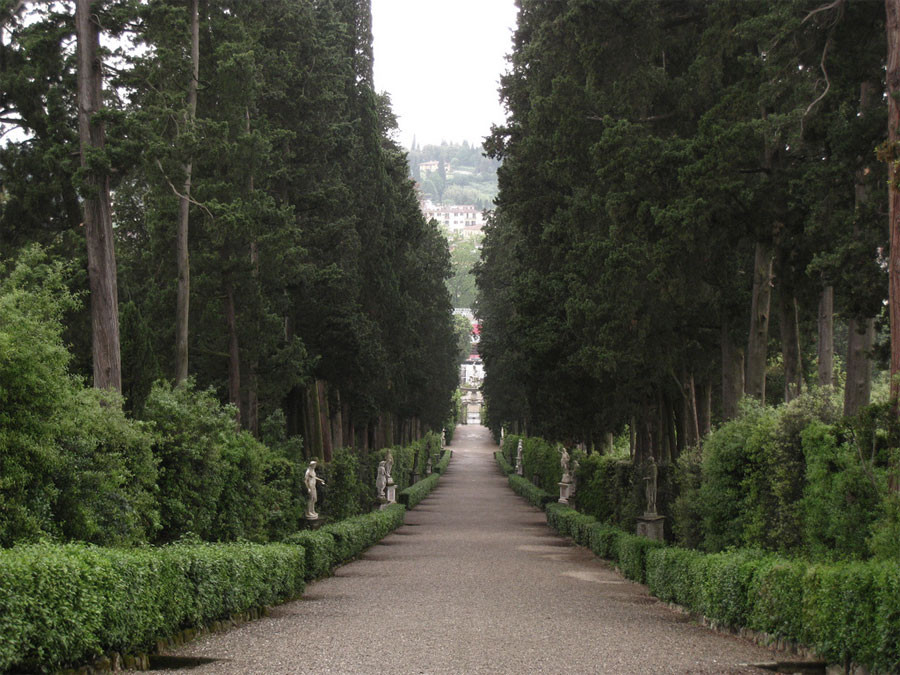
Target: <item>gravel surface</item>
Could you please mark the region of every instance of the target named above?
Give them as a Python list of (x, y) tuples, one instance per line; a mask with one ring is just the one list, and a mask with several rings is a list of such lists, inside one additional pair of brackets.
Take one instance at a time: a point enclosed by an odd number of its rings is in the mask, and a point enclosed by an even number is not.
[(176, 672), (197, 674), (273, 673), (769, 673), (744, 664), (774, 661), (777, 654), (738, 638), (721, 635), (698, 625), (649, 596), (644, 587), (628, 581), (590, 552), (551, 532), (542, 513), (512, 493), (491, 454), (496, 448), (483, 426), (460, 426), (454, 438), (451, 464), (434, 492), (406, 516), (406, 524), (365, 553), (362, 558), (336, 570), (334, 576), (309, 585), (303, 599), (274, 608), (270, 616), (221, 633), (203, 637), (171, 654), (216, 660), (190, 669), (150, 671), (162, 674)]

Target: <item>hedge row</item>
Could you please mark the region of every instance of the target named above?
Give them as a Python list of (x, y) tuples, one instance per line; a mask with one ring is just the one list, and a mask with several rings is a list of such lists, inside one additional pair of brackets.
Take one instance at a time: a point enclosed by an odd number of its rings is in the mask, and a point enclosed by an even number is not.
[(506, 459), (503, 455), (501, 451), (494, 452), (494, 456), (501, 470), (505, 475), (509, 475), (514, 473), (515, 469)]
[(736, 550), (712, 554), (664, 545), (660, 542), (633, 535), (555, 502), (545, 507), (549, 525), (604, 558), (615, 561), (626, 578), (648, 585), (651, 592), (664, 601), (677, 603), (719, 625), (732, 628), (746, 628), (813, 647), (819, 656), (833, 663), (857, 663), (884, 673), (900, 671), (900, 565), (892, 562), (854, 562), (819, 565), (784, 558), (754, 550)]
[(508, 477), (509, 484), (515, 493), (523, 497), (534, 506), (543, 509), (545, 505), (556, 501), (557, 497), (540, 489), (523, 477), (511, 473)]
[(328, 576), (334, 568), (353, 559), (365, 550), (379, 541), (404, 522), (406, 507), (400, 504), (394, 504), (382, 510), (350, 518), (326, 525), (317, 530), (302, 531), (291, 535), (284, 540), (286, 544), (301, 546), (305, 552), (305, 579), (309, 581)]
[(39, 544), (0, 551), (0, 671), (55, 668), (87, 662), (107, 651), (132, 653), (149, 650), (156, 642), (184, 628), (204, 624), (254, 607), (273, 604), (300, 596), (304, 590), (305, 551), (298, 546), (242, 544), (175, 545), (154, 549), (107, 549), (78, 544), (60, 545)]

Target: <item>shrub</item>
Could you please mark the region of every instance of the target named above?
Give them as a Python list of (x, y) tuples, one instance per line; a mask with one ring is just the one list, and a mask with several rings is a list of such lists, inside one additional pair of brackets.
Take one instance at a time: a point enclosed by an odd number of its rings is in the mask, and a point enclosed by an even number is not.
[[(637, 517), (643, 511), (644, 502), (643, 479), (639, 477), (640, 467), (635, 467), (630, 460), (595, 453), (579, 459), (580, 465), (578, 472), (579, 487), (574, 499), (575, 506), (579, 511), (594, 516), (597, 520), (617, 525), (626, 530), (634, 530)], [(666, 467), (660, 466), (659, 471), (659, 506), (662, 510), (666, 503)]]
[(0, 547), (44, 537), (77, 538), (105, 544), (129, 544), (145, 541), (159, 526), (154, 492), (156, 473), (147, 428), (124, 417), (118, 396), (94, 391), (69, 373), (70, 356), (62, 340), (64, 313), (79, 306), (78, 299), (65, 288), (69, 270), (61, 263), (51, 263), (37, 247), (26, 249), (6, 279), (0, 281), (0, 478)]
[(647, 551), (645, 564), (647, 581), (651, 593), (665, 601), (679, 604), (693, 611), (699, 611), (699, 596), (701, 588), (700, 569), (699, 561), (705, 555), (697, 551), (676, 547), (663, 547)]
[(749, 591), (754, 573), (761, 557), (759, 552), (740, 550), (707, 555), (697, 559), (694, 563), (700, 567), (700, 588), (698, 610), (705, 616), (718, 624), (733, 627), (745, 626), (748, 613)]
[(598, 556), (613, 561), (617, 561), (619, 552), (619, 541), (620, 537), (625, 536), (625, 532), (613, 526), (602, 523), (597, 523), (590, 527), (589, 541), (591, 550)]
[(441, 456), (439, 462), (432, 468), (436, 473), (441, 474), (445, 473), (449, 465), (452, 455), (452, 450), (445, 450)]
[(333, 566), (346, 562), (354, 558), (385, 536), (391, 531), (403, 524), (406, 510), (404, 506), (399, 504), (394, 504), (382, 510), (358, 516), (324, 526), (320, 531), (331, 535), (335, 542)]
[(280, 545), (229, 544), (225, 545), (176, 545), (159, 549), (103, 549), (82, 545), (45, 545), (25, 546), (0, 552), (0, 670), (57, 668), (90, 660), (105, 651), (135, 652), (146, 649), (182, 628), (225, 617), (256, 606), (269, 604), (300, 596), (304, 585), (304, 554), (302, 548)]
[(440, 477), (440, 473), (434, 473), (399, 493), (398, 498), (399, 503), (411, 509), (420, 503), (436, 486)]
[(512, 474), (515, 470), (513, 466), (509, 464), (509, 463), (500, 451), (494, 452), (494, 456), (502, 472), (506, 475)]
[(328, 576), (334, 566), (338, 564), (335, 540), (331, 533), (320, 530), (316, 531), (307, 530), (294, 533), (284, 538), (284, 543), (302, 547), (305, 552), (305, 579), (309, 581)]
[(794, 641), (801, 641), (803, 635), (802, 628), (803, 585), (807, 565), (800, 561), (784, 559), (772, 556), (760, 561), (748, 588), (749, 605), (746, 624), (749, 628)]
[(558, 484), (562, 477), (562, 471), (560, 463), (560, 455), (557, 451), (555, 446), (540, 438), (534, 437), (528, 437), (523, 440), (523, 467), (525, 477), (531, 479), (540, 489), (555, 492)]
[(508, 475), (508, 481), (510, 486), (516, 494), (525, 498), (531, 504), (539, 508), (543, 509), (544, 505), (556, 501), (557, 497), (542, 490), (523, 477), (514, 474)]
[(622, 532), (618, 538), (618, 549), (616, 557), (619, 566), (624, 576), (639, 583), (646, 583), (646, 555), (649, 550), (664, 547), (663, 543), (643, 537)]
[(360, 466), (356, 455), (350, 449), (339, 449), (333, 453), (332, 461), (322, 466), (322, 471), (318, 474), (325, 482), (320, 511), (331, 520), (339, 521), (356, 515), (369, 508), (371, 502), (370, 491), (363, 483), (360, 477)]

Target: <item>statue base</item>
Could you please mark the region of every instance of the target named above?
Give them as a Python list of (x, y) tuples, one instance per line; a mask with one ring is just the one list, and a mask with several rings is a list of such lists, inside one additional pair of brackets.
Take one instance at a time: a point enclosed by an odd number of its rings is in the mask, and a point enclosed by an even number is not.
[(664, 526), (665, 516), (661, 516), (657, 514), (646, 513), (638, 517), (637, 522), (636, 534), (655, 541), (664, 542)]
[(396, 503), (396, 484), (392, 484), (387, 486), (386, 490), (386, 494), (387, 504), (391, 504)]
[(560, 496), (557, 502), (568, 506), (570, 494), (570, 488), (571, 484), (567, 482), (558, 483), (560, 490)]

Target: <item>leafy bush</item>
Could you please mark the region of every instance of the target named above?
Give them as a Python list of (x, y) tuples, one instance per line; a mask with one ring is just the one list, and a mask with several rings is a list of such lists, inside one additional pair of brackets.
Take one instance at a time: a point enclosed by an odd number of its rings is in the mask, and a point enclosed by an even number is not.
[(747, 626), (752, 629), (776, 636), (799, 642), (802, 638), (803, 584), (807, 566), (801, 561), (770, 556), (758, 561), (756, 570), (748, 588), (748, 595), (750, 602), (747, 617)]
[(221, 618), (258, 606), (271, 604), (299, 596), (304, 588), (304, 552), (300, 547), (275, 544), (179, 545), (156, 549), (104, 549), (74, 544), (25, 546), (0, 552), (0, 670), (57, 668), (82, 663), (106, 651), (133, 652), (143, 650), (180, 629)]
[(442, 454), (438, 463), (434, 465), (433, 470), (437, 473), (441, 474), (445, 473), (449, 465), (452, 455), (452, 451), (446, 449)]
[[(580, 459), (580, 466), (578, 473), (579, 487), (574, 500), (577, 509), (582, 512), (594, 516), (597, 520), (614, 524), (626, 530), (633, 530), (638, 516), (643, 512), (644, 504), (643, 480), (637, 475), (641, 470), (630, 461), (595, 453)], [(664, 505), (666, 470), (662, 465), (659, 469), (659, 503), (661, 509)]]
[(320, 531), (329, 534), (334, 538), (335, 544), (333, 566), (349, 561), (377, 542), (393, 530), (403, 524), (406, 508), (399, 504), (394, 504), (382, 510), (358, 516), (324, 526)]
[(350, 449), (339, 449), (333, 453), (332, 461), (323, 465), (319, 475), (326, 483), (320, 511), (331, 520), (339, 521), (357, 515), (371, 506), (370, 490), (363, 484), (360, 475), (361, 471), (356, 454)]
[(617, 561), (619, 553), (619, 538), (627, 534), (618, 528), (602, 523), (597, 523), (590, 527), (589, 541), (591, 550), (598, 556), (608, 560)]
[(646, 583), (646, 556), (650, 550), (663, 547), (663, 543), (643, 537), (622, 532), (618, 538), (618, 549), (616, 557), (620, 569), (625, 577), (640, 583)]
[(500, 451), (494, 452), (494, 456), (501, 470), (505, 475), (509, 475), (514, 473), (515, 469), (506, 459)]
[(703, 553), (685, 548), (673, 547), (664, 547), (648, 551), (646, 557), (646, 575), (648, 587), (653, 594), (664, 601), (678, 604), (697, 612), (700, 605), (699, 599), (702, 583), (700, 576), (701, 568), (699, 561), (704, 557)]
[(508, 481), (510, 486), (516, 494), (525, 498), (531, 504), (539, 508), (543, 509), (544, 505), (556, 501), (557, 497), (542, 490), (523, 477), (514, 474), (508, 475)]
[(310, 581), (328, 576), (333, 568), (337, 563), (336, 545), (334, 537), (329, 532), (321, 530), (314, 531), (306, 530), (294, 533), (284, 538), (284, 543), (301, 546), (305, 552), (305, 568), (306, 580)]
[(538, 437), (528, 437), (523, 440), (523, 463), (524, 475), (540, 488), (547, 491), (555, 492), (562, 477), (562, 471), (560, 463), (560, 455), (556, 448), (556, 446)]
[(425, 498), (436, 486), (440, 477), (440, 473), (434, 473), (400, 492), (398, 496), (399, 503), (404, 505), (408, 508), (413, 508)]
[(159, 526), (154, 490), (156, 470), (151, 452), (147, 428), (124, 417), (120, 400), (115, 395), (98, 393), (68, 373), (71, 358), (62, 340), (64, 313), (77, 307), (79, 300), (66, 289), (67, 267), (52, 262), (36, 247), (25, 250), (7, 277), (0, 282), (0, 503), (0, 547), (44, 537), (77, 538), (104, 544), (129, 544), (147, 540)]

